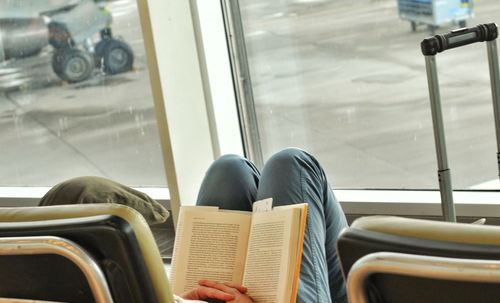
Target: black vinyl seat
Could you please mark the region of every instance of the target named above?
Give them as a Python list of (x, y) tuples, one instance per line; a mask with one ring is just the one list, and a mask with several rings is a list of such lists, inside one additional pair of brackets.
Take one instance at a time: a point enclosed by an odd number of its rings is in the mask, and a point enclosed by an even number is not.
[[(347, 229), (342, 232), (337, 243), (339, 256), (350, 296), (350, 303), (365, 302), (384, 302), (388, 303), (407, 302), (495, 302), (500, 294), (500, 227), (434, 221), (382, 216), (373, 216), (358, 219)], [(366, 298), (360, 300), (351, 298), (360, 294), (361, 291)], [(353, 271), (357, 277), (353, 279)]]
[[(148, 226), (140, 214), (127, 206), (108, 204), (74, 205), (21, 208), (0, 208), (0, 297), (63, 302), (120, 302), (169, 303), (173, 302), (173, 297), (159, 252)], [(61, 248), (70, 252), (77, 251), (84, 256), (87, 264), (79, 264), (65, 253), (58, 253)], [(101, 295), (96, 296), (96, 282), (99, 278), (90, 278), (87, 268), (96, 269), (91, 273), (99, 276), (99, 271), (103, 278)], [(106, 299), (106, 291), (110, 295)]]

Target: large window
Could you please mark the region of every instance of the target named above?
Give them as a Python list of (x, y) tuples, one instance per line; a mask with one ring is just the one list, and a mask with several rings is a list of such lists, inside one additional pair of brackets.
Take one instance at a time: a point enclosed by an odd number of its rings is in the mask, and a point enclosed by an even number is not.
[[(438, 20), (439, 29), (401, 19), (397, 0), (368, 0), (354, 1), (332, 0), (304, 0), (270, 1), (240, 0), (241, 13), (260, 136), (264, 159), (283, 147), (296, 146), (312, 151), (324, 165), (334, 188), (384, 188), (433, 189), (438, 188), (436, 156), (434, 145), (431, 114), (424, 59), (420, 51), (420, 42), (433, 31), (446, 32), (456, 28), (464, 21), (469, 25), (499, 21), (500, 7), (497, 0), (465, 1), (419, 1), (443, 5), (456, 2), (457, 9), (472, 9), (473, 15), (460, 20), (452, 17), (450, 22)], [(486, 49), (485, 44), (476, 44), (437, 55), (449, 159), (454, 187), (462, 189), (479, 188), (497, 188), (496, 143)]]
[(0, 167), (0, 186), (50, 186), (68, 178), (85, 175), (103, 176), (133, 186), (166, 186), (165, 171), (163, 166), (150, 82), (136, 0), (114, 1), (18, 1), (5, 1), (0, 6)]

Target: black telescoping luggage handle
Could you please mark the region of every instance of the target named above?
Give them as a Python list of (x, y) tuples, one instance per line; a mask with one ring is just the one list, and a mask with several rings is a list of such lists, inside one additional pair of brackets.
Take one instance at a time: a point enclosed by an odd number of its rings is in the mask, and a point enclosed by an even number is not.
[(448, 165), (443, 121), (440, 97), (438, 76), (436, 64), (436, 54), (445, 50), (459, 47), (478, 42), (486, 41), (488, 56), (495, 122), (497, 142), (497, 162), (500, 173), (500, 69), (496, 41), (498, 34), (498, 29), (496, 23), (488, 23), (469, 28), (464, 28), (452, 31), (448, 33), (427, 38), (421, 42), (421, 49), (425, 58), (432, 117), (435, 142), (438, 166), (438, 175), (443, 214), (446, 221), (456, 222), (455, 209), (453, 199), (453, 192), (451, 182), (451, 174)]
[(478, 42), (489, 41), (495, 40), (498, 36), (498, 29), (496, 23), (489, 23), (487, 24), (481, 24), (474, 27), (457, 29), (445, 34), (437, 35), (424, 39), (421, 43), (421, 49), (424, 56), (432, 56), (444, 51), (450, 49)]

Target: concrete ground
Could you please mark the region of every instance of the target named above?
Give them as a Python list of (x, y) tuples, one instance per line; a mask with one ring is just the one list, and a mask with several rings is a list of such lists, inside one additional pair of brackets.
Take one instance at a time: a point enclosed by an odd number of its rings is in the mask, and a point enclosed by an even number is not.
[[(324, 165), (334, 188), (438, 188), (437, 169), (424, 59), (420, 51), (420, 42), (430, 34), (426, 26), (419, 26), (416, 32), (411, 31), (410, 22), (399, 19), (397, 0), (329, 1), (297, 1), (283, 9), (283, 1), (273, 2), (246, 0), (242, 6), (252, 77), (260, 128), (266, 130), (261, 137), (265, 157), (286, 146), (299, 146), (315, 154)], [(483, 43), (441, 54), (437, 57), (450, 166), (455, 188), (469, 188), (486, 184), (496, 186), (497, 175), (496, 146), (486, 49)], [(471, 25), (499, 21), (500, 6), (496, 0), (477, 0), (473, 6), (474, 17), (467, 22)], [(446, 32), (458, 26), (445, 23), (437, 32)]]
[[(359, 0), (287, 1), (241, 0), (259, 124), (265, 158), (283, 147), (294, 146), (305, 148), (315, 154), (324, 165), (332, 185), (337, 188), (437, 188), (436, 163), (424, 61), (419, 48), (420, 41), (429, 34), (425, 26), (418, 27), (416, 32), (411, 32), (409, 22), (399, 19), (396, 0)], [(0, 186), (50, 185), (73, 176), (86, 175), (100, 175), (133, 185), (164, 186), (165, 181), (143, 46), (133, 1), (115, 1), (110, 7), (114, 15), (115, 33), (122, 36), (134, 49), (136, 62), (134, 71), (116, 76), (106, 76), (97, 72), (92, 79), (83, 83), (69, 85), (61, 82), (50, 70), (50, 48), (45, 49), (39, 56), (0, 64), (0, 150), (0, 182)], [(455, 188), (468, 188), (492, 182), (497, 176), (496, 147), (485, 45), (479, 44), (439, 55), (438, 59), (450, 165)], [(500, 20), (500, 6), (497, 0), (476, 0), (471, 25)], [(437, 31), (448, 31), (456, 27), (448, 23)]]

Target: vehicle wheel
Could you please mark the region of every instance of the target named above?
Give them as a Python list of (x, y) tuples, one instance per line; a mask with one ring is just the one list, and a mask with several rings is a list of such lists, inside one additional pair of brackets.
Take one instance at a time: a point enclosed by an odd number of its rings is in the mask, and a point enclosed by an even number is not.
[(467, 24), (466, 20), (460, 20), (458, 23), (459, 27), (462, 28), (467, 27)]
[(96, 45), (96, 55), (99, 57), (98, 48), (100, 48), (99, 43), (104, 42), (102, 46), (103, 48), (102, 53), (102, 57), (99, 58), (103, 65), (103, 71), (108, 74), (116, 74), (128, 71), (132, 69), (134, 60), (134, 55), (132, 50), (129, 45), (122, 41), (114, 39), (107, 40), (103, 40)]
[(83, 81), (89, 78), (91, 74), (94, 67), (94, 61), (92, 56), (88, 53), (78, 49), (74, 48), (62, 48), (57, 51), (53, 56), (52, 61), (52, 66), (54, 71), (61, 79), (72, 83), (79, 82)]

